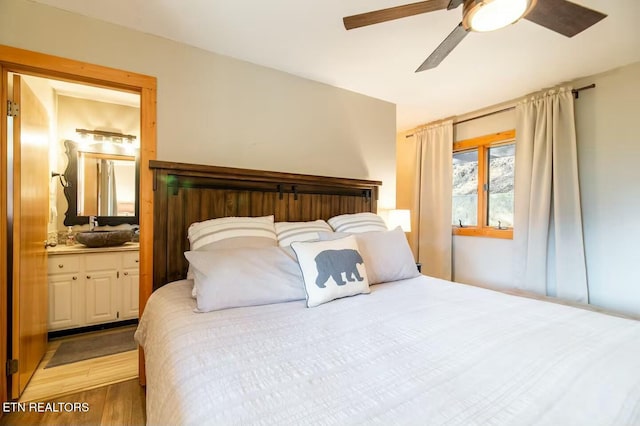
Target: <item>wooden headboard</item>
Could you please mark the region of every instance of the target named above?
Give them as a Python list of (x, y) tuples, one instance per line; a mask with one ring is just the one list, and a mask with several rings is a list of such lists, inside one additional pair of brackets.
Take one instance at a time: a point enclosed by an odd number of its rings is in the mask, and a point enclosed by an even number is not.
[(236, 216), (257, 216), (274, 215), (276, 221), (305, 221), (329, 218), (339, 214), (377, 211), (378, 187), (383, 183), (375, 181), (296, 174), (156, 161), (149, 161), (154, 175), (154, 211), (153, 286), (154, 290), (169, 282), (185, 278), (188, 265), (183, 253), (190, 249), (186, 231), (191, 223), (219, 217)]

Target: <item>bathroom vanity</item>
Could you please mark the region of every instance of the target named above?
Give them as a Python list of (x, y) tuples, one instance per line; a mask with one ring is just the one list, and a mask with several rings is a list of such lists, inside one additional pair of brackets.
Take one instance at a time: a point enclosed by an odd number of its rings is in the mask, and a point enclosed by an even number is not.
[(80, 244), (69, 246), (48, 247), (48, 279), (49, 301), (48, 330), (53, 331), (77, 328), (138, 318), (139, 268), (139, 243), (127, 243), (118, 247), (88, 248)]

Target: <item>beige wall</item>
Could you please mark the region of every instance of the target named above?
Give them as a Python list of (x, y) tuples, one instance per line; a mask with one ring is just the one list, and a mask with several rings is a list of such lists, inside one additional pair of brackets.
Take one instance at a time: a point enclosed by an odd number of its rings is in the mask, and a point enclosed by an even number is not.
[[(640, 136), (634, 125), (640, 115), (640, 62), (618, 69), (572, 82), (575, 88), (595, 83), (597, 88), (582, 92), (575, 105), (584, 236), (590, 297), (590, 303), (606, 308), (636, 315), (640, 313), (640, 268), (640, 250), (636, 247), (640, 237), (640, 227), (634, 223), (640, 213)], [(511, 289), (514, 282), (514, 246), (512, 240), (457, 236), (453, 238), (453, 281)], [(515, 113), (510, 111), (455, 126), (454, 140), (461, 140), (515, 127)], [(410, 164), (412, 160), (404, 136), (399, 134), (397, 139), (398, 147), (397, 165)], [(406, 201), (401, 195), (411, 192), (407, 185), (412, 185), (412, 175), (398, 173), (398, 205)]]
[(140, 131), (140, 108), (61, 95), (57, 95), (58, 109), (57, 113), (58, 137), (60, 141), (67, 139), (76, 140), (77, 136), (75, 130), (78, 128), (116, 132), (139, 137)]
[[(66, 139), (77, 140), (76, 128), (92, 130), (110, 131), (140, 137), (140, 108), (59, 95), (56, 98), (57, 110), (56, 121), (57, 133), (53, 145), (56, 152), (52, 170), (63, 174), (68, 163), (64, 145)], [(57, 215), (57, 230), (61, 231), (65, 230), (64, 220), (68, 205), (61, 186), (56, 179), (56, 194), (55, 199)]]
[[(397, 137), (396, 168), (397, 172), (396, 179), (396, 205), (398, 209), (404, 209), (413, 210), (415, 201), (415, 172), (417, 165), (415, 142), (412, 131), (398, 133)], [(412, 222), (412, 232), (406, 234), (415, 258), (417, 259), (417, 248), (418, 242), (417, 223)]]
[(380, 180), (384, 181), (379, 207), (387, 208), (395, 206), (395, 105), (358, 94), (152, 36), (24, 0), (1, 0), (0, 5), (0, 43), (22, 48), (156, 76), (158, 80), (158, 159), (162, 160)]

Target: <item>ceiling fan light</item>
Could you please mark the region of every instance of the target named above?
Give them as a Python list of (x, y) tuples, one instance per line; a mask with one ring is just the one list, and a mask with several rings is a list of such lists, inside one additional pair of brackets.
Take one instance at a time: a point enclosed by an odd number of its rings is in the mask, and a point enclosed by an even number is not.
[(474, 31), (483, 32), (496, 30), (507, 26), (518, 21), (534, 6), (535, 0), (468, 0), (465, 4), (464, 17), (463, 23), (465, 27)]

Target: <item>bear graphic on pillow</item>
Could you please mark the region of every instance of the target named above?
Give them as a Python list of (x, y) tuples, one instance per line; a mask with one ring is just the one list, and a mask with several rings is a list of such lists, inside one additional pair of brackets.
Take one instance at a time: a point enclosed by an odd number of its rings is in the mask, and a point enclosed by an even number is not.
[[(318, 274), (315, 283), (320, 288), (324, 288), (330, 276), (340, 287), (348, 283), (346, 282), (363, 281), (363, 277), (358, 273), (357, 264), (363, 264), (363, 259), (358, 251), (351, 249), (343, 249), (341, 250), (325, 250), (321, 252), (315, 257), (315, 261)], [(345, 272), (346, 281), (343, 280), (342, 275)]]

